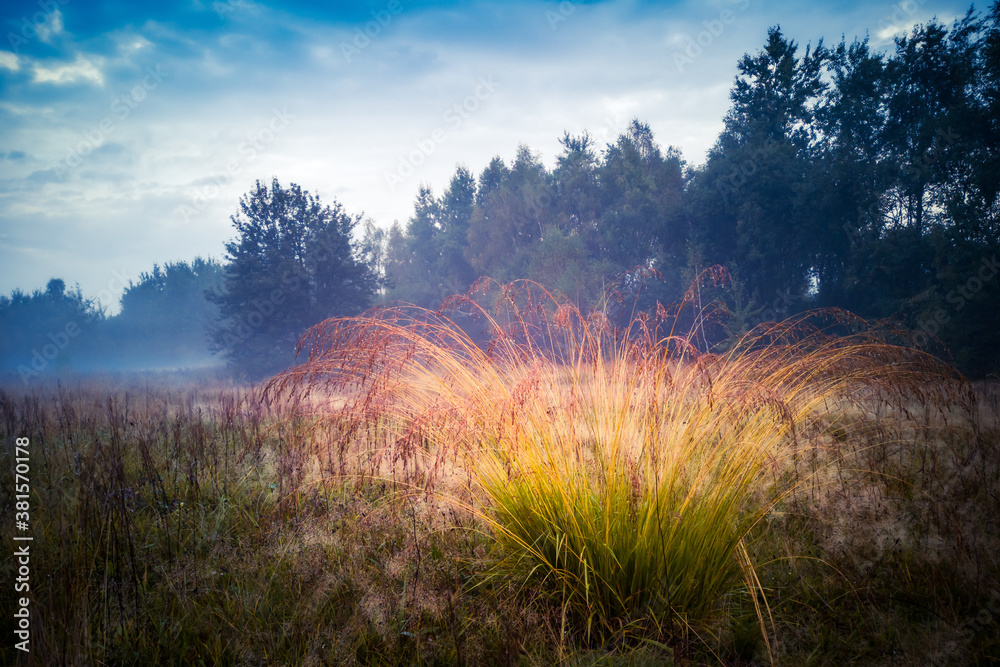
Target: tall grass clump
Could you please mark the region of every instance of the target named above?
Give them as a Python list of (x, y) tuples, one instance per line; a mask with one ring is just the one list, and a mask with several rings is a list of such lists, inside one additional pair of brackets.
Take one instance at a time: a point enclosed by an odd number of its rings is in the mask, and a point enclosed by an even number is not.
[[(469, 509), (496, 542), (499, 575), (514, 575), (544, 591), (562, 611), (562, 630), (587, 643), (646, 638), (677, 647), (713, 631), (734, 599), (750, 599), (766, 639), (766, 606), (747, 539), (764, 516), (788, 494), (816, 476), (806, 462), (816, 442), (837, 442), (840, 416), (887, 406), (903, 411), (915, 398), (946, 405), (971, 401), (967, 384), (926, 354), (891, 343), (860, 320), (840, 311), (813, 312), (782, 323), (760, 325), (719, 355), (698, 347), (695, 331), (677, 332), (691, 298), (672, 311), (659, 306), (655, 316), (637, 316), (615, 327), (604, 310), (583, 313), (566, 300), (526, 281), (500, 286), (482, 282), (469, 295), (448, 300), (439, 312), (403, 306), (374, 310), (358, 317), (329, 320), (313, 328), (300, 343), (306, 362), (272, 381), (271, 395), (291, 394), (330, 430), (324, 464), (327, 473), (381, 479)], [(489, 289), (495, 298), (492, 307), (473, 297)]]

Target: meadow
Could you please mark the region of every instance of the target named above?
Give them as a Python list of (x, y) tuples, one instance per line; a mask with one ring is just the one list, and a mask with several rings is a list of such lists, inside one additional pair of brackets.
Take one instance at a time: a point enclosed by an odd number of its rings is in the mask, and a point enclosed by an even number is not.
[[(4, 664), (238, 664), (897, 665), (996, 664), (1000, 651), (1000, 383), (967, 381), (946, 365), (845, 313), (830, 311), (757, 327), (722, 351), (705, 352), (692, 328), (681, 335), (671, 313), (634, 317), (625, 328), (613, 326), (601, 311), (585, 314), (532, 284), (504, 285), (489, 309), (468, 297), (455, 298), (442, 313), (395, 307), (318, 325), (302, 340), (302, 364), (258, 387), (204, 379), (186, 384), (153, 378), (85, 378), (62, 384), (0, 388), (3, 470), (0, 498), (4, 516), (14, 516), (14, 438), (31, 439), (32, 634), (30, 655), (3, 643)], [(2, 558), (3, 582), (13, 582), (17, 566), (10, 548)], [(0, 595), (0, 614), (13, 618), (15, 598)], [(480, 324), (459, 329), (448, 310)]]

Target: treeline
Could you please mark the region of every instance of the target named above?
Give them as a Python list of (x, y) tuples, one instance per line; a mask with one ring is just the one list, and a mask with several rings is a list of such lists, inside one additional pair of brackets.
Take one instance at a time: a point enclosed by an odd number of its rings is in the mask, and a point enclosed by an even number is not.
[(294, 183), (285, 188), (274, 178), (269, 186), (260, 182), (240, 200), (238, 211), (231, 219), (238, 236), (226, 244), (226, 262), (203, 258), (157, 266), (126, 286), (118, 315), (108, 316), (98, 300), (85, 298), (79, 288), (67, 290), (64, 280), (52, 278), (45, 289), (0, 298), (0, 368), (27, 382), (62, 372), (180, 370), (221, 365), (224, 361), (235, 376), (253, 381), (277, 372), (294, 362), (297, 340), (312, 325), (334, 315), (357, 315), (372, 304), (384, 281), (374, 267), (379, 235), (372, 221), (365, 221), (367, 254), (352, 236), (362, 217), (348, 215), (339, 204), (326, 205)]
[(86, 372), (93, 371), (194, 367), (221, 363), (209, 350), (207, 334), (218, 321), (218, 308), (204, 298), (206, 291), (221, 288), (224, 273), (222, 264), (216, 260), (197, 258), (190, 262), (173, 262), (141, 274), (137, 281), (130, 281), (122, 295), (120, 313), (110, 317), (98, 300), (84, 297), (79, 286), (68, 290), (63, 279), (53, 278), (44, 289), (28, 293), (16, 290), (9, 297), (0, 296), (0, 367), (26, 381), (64, 371)]
[(777, 319), (814, 307), (838, 307), (915, 330), (916, 342), (938, 352), (947, 347), (962, 370), (978, 375), (1000, 372), (1000, 294), (997, 263), (1000, 252), (1000, 2), (984, 18), (970, 12), (950, 27), (933, 21), (896, 40), (892, 53), (872, 51), (867, 39), (802, 49), (777, 28), (770, 29), (764, 49), (740, 60), (723, 131), (702, 166), (688, 168), (676, 148), (660, 148), (647, 124), (636, 121), (612, 144), (599, 151), (588, 134), (562, 137), (563, 151), (550, 171), (527, 147), (521, 146), (509, 165), (497, 156), (477, 177), (460, 166), (440, 198), (422, 185), (409, 224), (390, 229), (384, 261), (390, 297), (434, 307), (443, 296), (465, 290), (477, 276), (488, 275), (502, 281), (526, 277), (563, 292), (585, 309), (597, 305), (607, 287), (635, 268), (657, 269), (664, 280), (646, 282), (645, 304), (677, 302), (702, 268), (717, 264), (727, 267), (735, 280), (726, 289), (713, 292), (737, 319), (733, 335), (761, 321)]
[[(721, 302), (732, 315), (724, 334), (734, 337), (763, 321), (776, 320), (813, 308), (836, 307), (914, 331), (914, 342), (949, 358), (972, 377), (1000, 373), (1000, 25), (1000, 1), (983, 17), (971, 10), (949, 27), (934, 21), (917, 27), (885, 53), (871, 49), (867, 39), (803, 48), (773, 27), (763, 48), (740, 59), (723, 130), (702, 166), (689, 167), (675, 147), (662, 148), (647, 124), (635, 119), (614, 142), (600, 148), (589, 134), (565, 134), (551, 170), (527, 146), (520, 146), (510, 163), (497, 156), (477, 175), (460, 165), (440, 196), (421, 184), (410, 220), (386, 230), (364, 220), (362, 239), (355, 236), (363, 218), (323, 204), (296, 185), (260, 184), (241, 200), (224, 263), (203, 259), (156, 268), (126, 289), (120, 314), (109, 318), (93, 302), (54, 279), (44, 291), (0, 299), (1, 360), (5, 368), (63, 365), (82, 370), (93, 364), (186, 366), (224, 357), (235, 370), (259, 377), (293, 362), (295, 340), (312, 324), (328, 316), (356, 313), (378, 301), (405, 301), (435, 309), (446, 296), (465, 292), (482, 275), (504, 282), (527, 277), (567, 296), (583, 310), (607, 307), (609, 290), (642, 309), (678, 302), (704, 268), (721, 264), (733, 278), (726, 286), (704, 285), (702, 304)], [(66, 328), (70, 322), (91, 334), (69, 353), (46, 357), (73, 335)]]

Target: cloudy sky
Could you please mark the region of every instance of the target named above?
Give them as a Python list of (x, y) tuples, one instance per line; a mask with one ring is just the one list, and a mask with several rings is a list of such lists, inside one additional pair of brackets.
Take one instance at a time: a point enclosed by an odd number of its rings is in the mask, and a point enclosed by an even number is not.
[(892, 34), (935, 17), (949, 25), (969, 4), (944, 0), (830, 0), (820, 3), (757, 0), (557, 2), (443, 2), (384, 0), (363, 3), (178, 0), (149, 5), (123, 0), (18, 0), (4, 3), (0, 39), (0, 293), (42, 288), (51, 276), (80, 285), (86, 297), (100, 297), (113, 313), (124, 283), (161, 262), (207, 256), (222, 258), (239, 198), (259, 179), (292, 182), (385, 226), (406, 221), (421, 181), (441, 193), (458, 163), (478, 174), (496, 154), (509, 162), (522, 142), (552, 166), (564, 131), (589, 131), (603, 148), (635, 117), (650, 124), (660, 145), (678, 147), (690, 165), (700, 164), (721, 128), (739, 56), (760, 50), (772, 25), (802, 45), (868, 36), (875, 47), (890, 48)]

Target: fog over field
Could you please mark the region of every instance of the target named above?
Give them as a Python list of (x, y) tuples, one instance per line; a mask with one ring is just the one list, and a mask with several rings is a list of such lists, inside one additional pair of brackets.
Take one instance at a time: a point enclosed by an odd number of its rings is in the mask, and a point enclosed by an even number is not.
[(12, 5), (0, 59), (2, 90), (0, 137), (0, 318), (2, 367), (26, 382), (65, 372), (222, 367), (251, 378), (287, 367), (301, 334), (327, 317), (359, 313), (370, 305), (403, 301), (434, 309), (484, 276), (502, 282), (526, 278), (564, 294), (583, 311), (629, 302), (649, 313), (659, 304), (678, 304), (705, 268), (722, 266), (728, 275), (697, 295), (732, 318), (703, 345), (724, 347), (753, 326), (817, 308), (839, 308), (898, 329), (919, 347), (980, 378), (997, 372), (997, 165), (995, 13), (946, 2), (770, 4), (733, 0), (705, 3), (592, 2), (473, 4), (379, 2), (345, 8), (236, 1), (159, 5), (155, 10), (55, 0)]
[(1000, 664), (1000, 0), (978, 6), (942, 1), (788, 3), (751, 0), (284, 3), (195, 0), (150, 5), (82, 0), (15, 0), (0, 11), (0, 507), (6, 522), (0, 568), (0, 614), (10, 631), (0, 646), (0, 665), (889, 665), (900, 666)]

